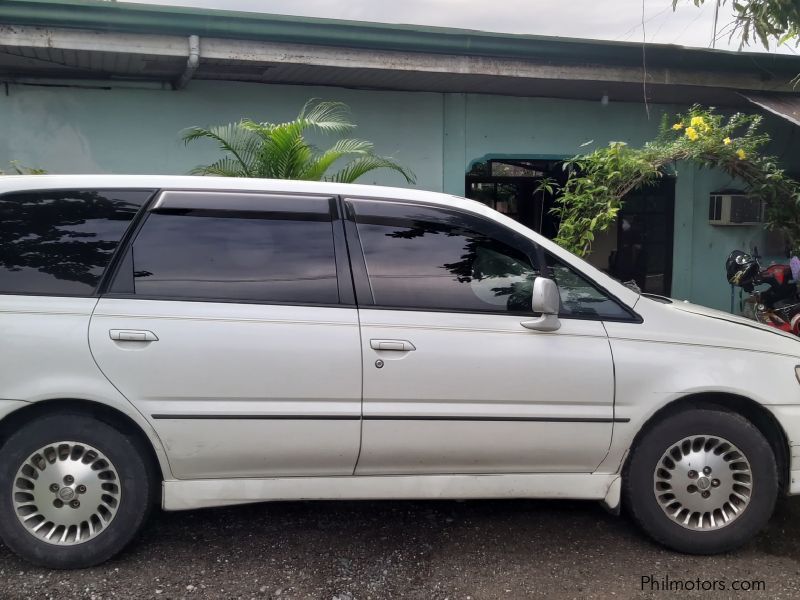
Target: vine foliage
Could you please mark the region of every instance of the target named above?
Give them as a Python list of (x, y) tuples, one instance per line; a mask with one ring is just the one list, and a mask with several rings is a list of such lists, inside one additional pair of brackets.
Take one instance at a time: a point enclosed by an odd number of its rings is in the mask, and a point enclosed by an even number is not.
[[(569, 174), (567, 181), (557, 193), (556, 204), (552, 210), (560, 219), (560, 227), (555, 242), (582, 257), (590, 252), (596, 234), (606, 230), (614, 223), (628, 193), (654, 183), (667, 174), (675, 173), (678, 161), (686, 161), (704, 168), (720, 168), (743, 184), (748, 194), (765, 201), (765, 223), (767, 228), (782, 231), (793, 250), (800, 246), (800, 183), (787, 176), (774, 157), (762, 154), (761, 150), (771, 139), (761, 130), (762, 116), (738, 113), (726, 117), (713, 109), (695, 105), (687, 112), (672, 118), (664, 117), (657, 137), (640, 148), (633, 148), (622, 142), (611, 142), (608, 146), (573, 158), (563, 165)], [(553, 181), (544, 181), (540, 188), (552, 187)]]
[(0, 169), (0, 176), (8, 174), (19, 175), (32, 175), (45, 174), (46, 172), (44, 169), (29, 167), (21, 165), (19, 161), (13, 160), (9, 162), (9, 169), (11, 171), (7, 174), (4, 170)]

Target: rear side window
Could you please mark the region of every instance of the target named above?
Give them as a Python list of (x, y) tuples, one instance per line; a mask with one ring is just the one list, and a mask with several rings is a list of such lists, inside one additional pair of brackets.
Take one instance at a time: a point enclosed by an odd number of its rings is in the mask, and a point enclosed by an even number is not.
[[(193, 300), (317, 304), (334, 304), (339, 302), (331, 213), (328, 199), (294, 199), (290, 205), (270, 206), (270, 197), (264, 197), (263, 210), (161, 209), (149, 214), (134, 242), (131, 255), (124, 263), (132, 279), (129, 290), (138, 296)], [(126, 284), (115, 282), (113, 291), (120, 291)], [(216, 206), (225, 206), (225, 198), (221, 197)]]
[(151, 195), (153, 191), (101, 190), (51, 190), (43, 191), (11, 193), (0, 196), (0, 294), (15, 294), (87, 296), (94, 293), (112, 256), (135, 214)]
[(358, 200), (352, 202), (356, 215), (356, 221), (375, 304), (381, 306), (447, 310), (467, 312), (509, 312), (530, 314), (533, 281), (538, 275), (533, 244), (502, 226), (467, 214), (416, 205)]

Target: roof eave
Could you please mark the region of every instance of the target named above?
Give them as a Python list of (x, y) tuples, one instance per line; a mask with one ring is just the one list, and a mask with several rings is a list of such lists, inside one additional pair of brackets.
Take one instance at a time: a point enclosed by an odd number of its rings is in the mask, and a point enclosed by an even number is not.
[[(567, 63), (584, 63), (588, 55), (597, 63), (628, 66), (641, 65), (641, 44), (495, 33), (457, 29), (359, 22), (128, 3), (100, 2), (93, 0), (5, 0), (0, 6), (0, 23), (103, 30), (109, 31), (201, 36), (369, 49), (526, 59)], [(757, 53), (740, 53), (654, 44), (647, 44), (647, 61), (649, 66), (659, 68), (678, 68), (688, 66), (718, 71), (757, 70), (767, 77), (795, 76), (800, 70), (800, 56)]]

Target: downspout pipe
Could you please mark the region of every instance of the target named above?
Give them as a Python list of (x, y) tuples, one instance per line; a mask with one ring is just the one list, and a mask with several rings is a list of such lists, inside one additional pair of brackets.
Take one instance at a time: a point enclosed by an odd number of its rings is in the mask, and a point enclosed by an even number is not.
[(184, 89), (192, 78), (199, 66), (200, 60), (200, 39), (198, 35), (190, 35), (188, 39), (189, 47), (189, 53), (186, 65), (184, 71), (174, 83), (173, 86), (175, 90)]

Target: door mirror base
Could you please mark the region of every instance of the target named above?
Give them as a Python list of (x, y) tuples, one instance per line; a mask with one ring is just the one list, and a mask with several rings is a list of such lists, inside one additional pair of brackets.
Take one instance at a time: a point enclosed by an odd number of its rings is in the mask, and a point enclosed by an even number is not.
[(557, 315), (551, 314), (545, 314), (535, 319), (521, 322), (522, 326), (528, 329), (539, 331), (548, 332), (556, 331), (560, 328), (561, 324), (560, 320)]

